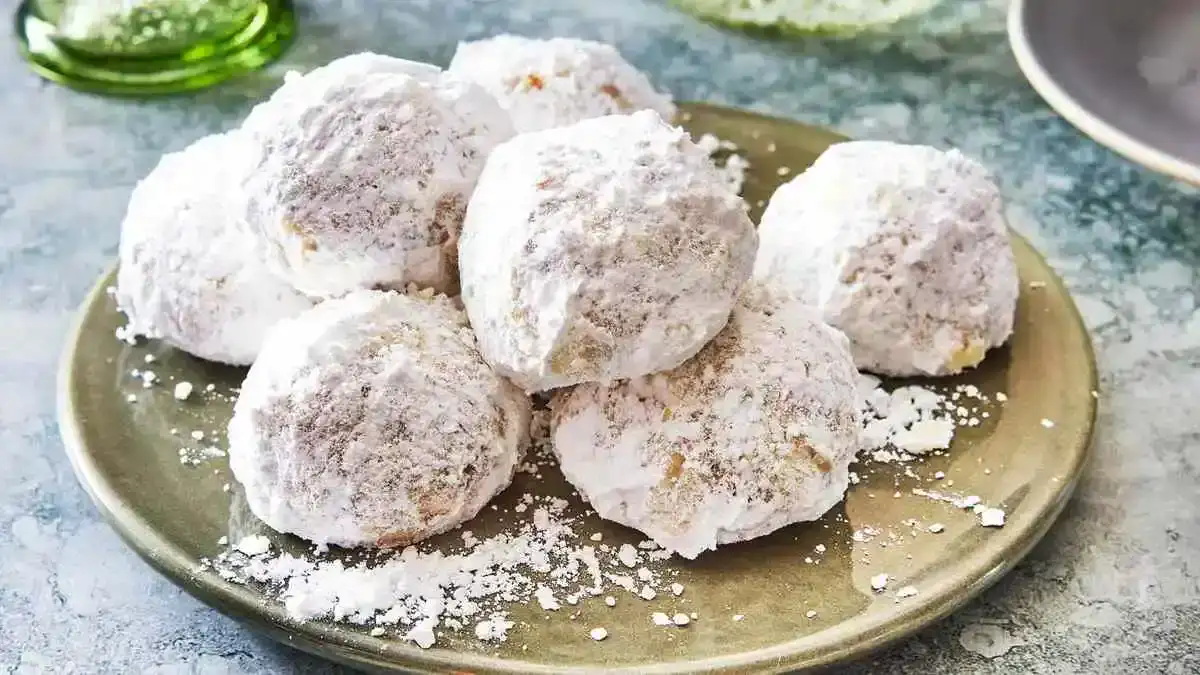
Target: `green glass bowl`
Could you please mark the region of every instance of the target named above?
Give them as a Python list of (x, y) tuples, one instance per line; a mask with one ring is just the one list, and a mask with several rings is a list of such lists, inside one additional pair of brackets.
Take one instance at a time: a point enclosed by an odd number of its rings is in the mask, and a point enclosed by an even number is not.
[(295, 21), (291, 0), (147, 0), (118, 15), (87, 15), (74, 0), (24, 0), (17, 11), (15, 28), (21, 53), (41, 77), (78, 89), (99, 93), (130, 96), (175, 93), (207, 87), (235, 76), (258, 70), (281, 54), (293, 38)]
[(670, 0), (675, 6), (702, 19), (743, 30), (786, 36), (797, 35), (847, 36), (870, 30), (877, 30), (929, 11), (941, 0)]

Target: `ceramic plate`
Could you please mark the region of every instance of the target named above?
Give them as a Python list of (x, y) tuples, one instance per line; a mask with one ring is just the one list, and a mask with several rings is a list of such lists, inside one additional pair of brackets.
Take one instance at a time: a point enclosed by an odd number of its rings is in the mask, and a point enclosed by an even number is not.
[(1012, 0), (1008, 23), (1009, 38), (1018, 64), (1035, 89), (1059, 114), (1088, 135), (1129, 159), (1160, 172), (1200, 186), (1200, 4), (1190, 0)]
[[(245, 371), (208, 364), (154, 342), (129, 347), (113, 334), (123, 322), (106, 290), (114, 275), (104, 276), (82, 308), (62, 362), (59, 411), (62, 435), (79, 479), (116, 530), (151, 565), (200, 599), (285, 643), (360, 668), (385, 670), (531, 673), (623, 669), (645, 673), (784, 671), (850, 659), (911, 633), (954, 610), (1010, 569), (1050, 527), (1074, 488), (1086, 458), (1095, 409), (1095, 372), (1089, 339), (1063, 286), (1028, 243), (1012, 236), (1023, 284), (1012, 344), (991, 353), (980, 368), (937, 385), (972, 384), (989, 394), (1006, 392), (1008, 402), (991, 404), (981, 426), (960, 430), (947, 454), (904, 465), (867, 463), (853, 467), (862, 479), (822, 521), (789, 527), (770, 536), (705, 554), (695, 561), (667, 560), (687, 592), (649, 603), (624, 593), (615, 608), (589, 597), (567, 612), (548, 613), (527, 605), (511, 606), (509, 640), (495, 647), (451, 634), (427, 651), (388, 635), (372, 637), (366, 628), (290, 620), (282, 605), (260, 586), (231, 584), (199, 562), (222, 551), (217, 540), (266, 530), (245, 511), (222, 456), (191, 463), (199, 449), (219, 439), (230, 412), (231, 393)], [(714, 107), (685, 106), (688, 127), (736, 142), (752, 163), (745, 195), (756, 208), (785, 177), (803, 169), (838, 136), (802, 124)], [(600, 532), (610, 547), (644, 539), (633, 531), (589, 517), (551, 465), (537, 481), (527, 472), (469, 527), (478, 534), (499, 531), (521, 494), (528, 491), (567, 496), (583, 533)], [(913, 493), (914, 488), (977, 496), (1008, 511), (1004, 528), (984, 528), (972, 512)], [(685, 628), (660, 628), (649, 621), (651, 611), (694, 611), (697, 619)], [(276, 548), (306, 555), (298, 539), (270, 534)], [(198, 391), (183, 403), (172, 396), (173, 383), (194, 382)], [(884, 571), (894, 578), (885, 592), (873, 592), (869, 579)], [(147, 389), (130, 371), (151, 368), (160, 381)], [(598, 643), (587, 636), (590, 626), (608, 626), (609, 638)], [(899, 599), (894, 590), (908, 585), (916, 595)], [(457, 537), (453, 532), (430, 543), (444, 547)], [(926, 530), (935, 521), (946, 527), (939, 535)], [(192, 440), (192, 430), (205, 432), (205, 440)]]

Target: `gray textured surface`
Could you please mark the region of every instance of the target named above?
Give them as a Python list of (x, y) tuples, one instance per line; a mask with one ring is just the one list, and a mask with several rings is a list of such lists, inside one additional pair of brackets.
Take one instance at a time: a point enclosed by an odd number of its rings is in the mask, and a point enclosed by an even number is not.
[[(287, 61), (309, 66), (360, 48), (445, 63), (458, 40), (508, 29), (531, 34), (570, 34), (612, 41), (681, 98), (724, 102), (833, 126), (852, 135), (960, 146), (994, 168), (1003, 182), (1013, 224), (1044, 250), (1072, 288), (1095, 336), (1104, 385), (1095, 455), (1077, 496), (1045, 541), (1013, 573), (953, 617), (867, 662), (848, 666), (847, 673), (1200, 673), (1200, 439), (1200, 321), (1195, 312), (1200, 286), (1200, 201), (1197, 191), (1141, 171), (1087, 140), (1054, 116), (1023, 82), (1003, 40), (1002, 0), (964, 1), (900, 35), (872, 41), (783, 43), (757, 40), (703, 25), (654, 0), (347, 1), (304, 6), (302, 36)], [(202, 134), (230, 126), (274, 84), (266, 77), (186, 98), (140, 103), (93, 98), (42, 84), (27, 72), (8, 43), (0, 55), (0, 497), (0, 673), (336, 673), (339, 669), (269, 643), (194, 601), (145, 566), (99, 521), (64, 458), (53, 418), (55, 360), (73, 309), (114, 254), (120, 217), (130, 188), (164, 150), (177, 149)]]

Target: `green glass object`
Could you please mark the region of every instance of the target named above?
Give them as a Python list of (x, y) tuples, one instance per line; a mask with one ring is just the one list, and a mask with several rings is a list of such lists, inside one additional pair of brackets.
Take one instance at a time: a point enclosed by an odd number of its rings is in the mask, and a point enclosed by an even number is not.
[(676, 6), (703, 19), (743, 29), (768, 31), (789, 34), (851, 35), (862, 31), (884, 27), (928, 11), (941, 0), (671, 0)]
[(175, 93), (207, 87), (234, 76), (257, 70), (280, 55), (294, 34), (294, 15), (290, 0), (23, 0), (16, 15), (16, 30), (21, 52), (40, 76), (75, 88), (107, 94), (128, 95)]

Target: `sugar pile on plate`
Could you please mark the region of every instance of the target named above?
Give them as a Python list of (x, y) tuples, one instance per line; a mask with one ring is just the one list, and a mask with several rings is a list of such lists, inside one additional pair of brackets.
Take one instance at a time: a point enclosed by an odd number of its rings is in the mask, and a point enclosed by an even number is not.
[[(917, 456), (948, 449), (957, 427), (977, 427), (992, 414), (985, 407), (993, 400), (974, 385), (957, 385), (947, 394), (926, 387), (911, 385), (898, 387), (890, 392), (882, 386), (879, 379), (869, 374), (859, 373), (858, 390), (863, 427), (860, 437), (860, 459), (881, 462), (911, 461)], [(1003, 394), (998, 394), (995, 400), (1004, 401)]]
[[(573, 607), (591, 597), (614, 607), (616, 593), (640, 603), (662, 598), (653, 608), (674, 609), (684, 587), (673, 579), (678, 571), (662, 569), (661, 563), (671, 555), (651, 541), (616, 546), (604, 543), (599, 535), (581, 536), (579, 519), (566, 514), (569, 503), (561, 498), (526, 494), (511, 515), (514, 521), (502, 533), (483, 539), (466, 530), (461, 532), (461, 550), (451, 553), (411, 546), (398, 553), (365, 558), (354, 564), (320, 555), (295, 556), (269, 550), (262, 535), (250, 535), (229, 544), (228, 550), (203, 564), (231, 582), (265, 584), (297, 621), (322, 618), (372, 628), (373, 636), (391, 632), (426, 649), (436, 643), (439, 633), (471, 635), (485, 642), (504, 642), (513, 623), (507, 618), (507, 606), (535, 602), (546, 612), (561, 612), (575, 618)], [(530, 460), (538, 464), (551, 461), (544, 445)], [(545, 413), (540, 413), (534, 427), (546, 433)]]

